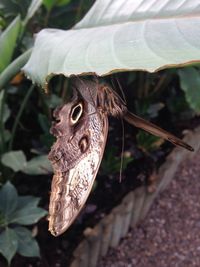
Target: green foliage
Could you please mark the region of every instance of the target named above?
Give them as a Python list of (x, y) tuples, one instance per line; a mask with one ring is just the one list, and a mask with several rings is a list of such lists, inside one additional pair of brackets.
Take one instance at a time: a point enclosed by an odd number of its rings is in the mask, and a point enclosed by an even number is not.
[(9, 22), (8, 18), (12, 18), (11, 19), (17, 15), (15, 14), (21, 14), (24, 18), (27, 12), (28, 7), (30, 3), (30, 1), (28, 0), (23, 0), (23, 2), (19, 0), (13, 1), (1, 0), (0, 9), (2, 12), (2, 17), (3, 15), (6, 21), (8, 20)]
[(66, 5), (70, 3), (72, 0), (43, 0), (43, 4), (44, 4), (48, 11), (52, 9), (53, 7)]
[[(5, 128), (5, 123), (9, 118), (11, 114), (10, 110), (8, 106), (4, 100), (5, 91), (3, 89), (0, 93), (0, 110), (2, 110), (0, 118), (0, 123), (2, 130), (0, 137), (0, 152), (1, 150), (0, 160), (3, 166), (9, 167), (11, 169), (16, 173), (16, 172), (20, 171), (30, 175), (43, 175), (51, 173), (52, 169), (50, 163), (47, 158), (47, 155), (39, 155), (32, 158), (31, 160), (27, 161), (24, 151), (15, 151), (9, 150), (9, 146), (12, 148), (12, 142), (14, 138), (17, 125), (19, 122), (22, 113), (25, 107), (27, 100), (27, 95), (22, 103), (16, 118), (11, 132)], [(43, 114), (43, 124), (42, 128), (44, 129), (45, 134), (42, 134), (41, 137), (45, 135), (46, 138), (44, 138), (46, 142), (49, 146), (51, 145), (53, 140), (52, 137), (48, 139), (49, 133), (47, 134), (49, 131), (50, 124), (47, 125), (47, 119)], [(10, 140), (10, 145), (8, 143)], [(44, 120), (46, 123), (45, 125)]]
[(162, 145), (163, 141), (163, 140), (144, 131), (139, 131), (136, 137), (138, 146), (144, 150), (146, 152), (150, 152), (157, 149)]
[(38, 257), (40, 256), (39, 247), (37, 242), (33, 237), (31, 231), (30, 231), (24, 227), (17, 226), (14, 230), (17, 236), (18, 241), (18, 245), (17, 252), (21, 255), (27, 257)]
[(183, 89), (185, 93), (186, 99), (191, 108), (198, 113), (200, 113), (200, 73), (199, 69), (196, 69), (191, 67), (189, 68), (180, 69), (178, 72), (180, 79), (180, 85), (182, 89)]
[(1, 231), (0, 238), (0, 252), (6, 259), (9, 265), (14, 255), (16, 254), (18, 245), (18, 241), (17, 236), (14, 230), (10, 228), (7, 227), (2, 233)]
[(17, 38), (19, 34), (20, 30), (20, 25), (21, 23), (20, 18), (18, 15), (3, 32), (0, 36), (0, 53), (1, 57), (0, 66), (0, 72), (1, 72), (7, 67), (11, 60), (16, 44)]
[(43, 175), (47, 174), (52, 173), (52, 168), (48, 159), (46, 155), (40, 155), (33, 158), (29, 161), (26, 160), (25, 154), (21, 151), (10, 151), (8, 152), (3, 154), (1, 160), (2, 164), (10, 168), (15, 172), (16, 172), (20, 171), (30, 175)]
[(26, 163), (26, 159), (24, 153), (21, 151), (11, 151), (2, 155), (1, 162), (6, 166), (11, 168), (16, 172), (24, 168)]
[(27, 163), (25, 167), (22, 171), (23, 172), (30, 175), (44, 175), (52, 173), (52, 168), (50, 163), (46, 155), (40, 155), (33, 158), (29, 161)]
[(32, 235), (31, 231), (24, 227), (23, 226), (35, 224), (40, 219), (48, 213), (44, 209), (37, 207), (39, 202), (39, 198), (34, 197), (30, 196), (19, 196), (14, 186), (8, 181), (0, 190), (0, 253), (5, 257), (9, 265), (16, 252), (23, 256), (30, 257), (38, 257), (40, 256), (38, 243)]
[(23, 24), (25, 24), (32, 18), (35, 13), (39, 8), (42, 3), (42, 0), (33, 0), (30, 2), (29, 0), (25, 0), (21, 1), (22, 0), (9, 1), (5, 0), (1, 0), (0, 8), (0, 12), (2, 9), (2, 15), (3, 13), (5, 17), (5, 21), (8, 18), (12, 18), (16, 16), (16, 14), (20, 14), (21, 15), (23, 20)]
[[(101, 163), (100, 170), (102, 175), (107, 175), (114, 174), (120, 171), (120, 169), (122, 166), (122, 171), (126, 169), (129, 162), (130, 163), (133, 159), (130, 157), (126, 156), (126, 154), (123, 155), (123, 158), (115, 156), (117, 151), (116, 148), (112, 147), (113, 148), (108, 148), (104, 154), (104, 155), (103, 159)], [(121, 166), (121, 164), (123, 160), (123, 165)]]

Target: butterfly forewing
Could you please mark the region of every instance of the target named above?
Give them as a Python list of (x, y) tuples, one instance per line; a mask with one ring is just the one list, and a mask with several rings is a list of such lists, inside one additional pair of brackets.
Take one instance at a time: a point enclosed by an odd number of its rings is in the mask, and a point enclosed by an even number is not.
[(76, 114), (78, 119), (80, 116), (79, 123), (73, 126), (67, 118), (70, 118), (70, 110), (74, 109), (73, 103), (65, 105), (58, 113), (62, 114), (59, 118), (60, 122), (56, 125), (52, 131), (57, 133), (57, 141), (53, 146), (49, 155), (49, 158), (52, 162), (54, 169), (54, 174), (52, 182), (49, 210), (49, 231), (55, 236), (57, 236), (64, 232), (72, 223), (82, 208), (85, 203), (92, 188), (103, 154), (107, 137), (108, 127), (108, 123), (107, 116), (100, 112), (91, 104), (82, 99), (83, 107), (83, 115)]

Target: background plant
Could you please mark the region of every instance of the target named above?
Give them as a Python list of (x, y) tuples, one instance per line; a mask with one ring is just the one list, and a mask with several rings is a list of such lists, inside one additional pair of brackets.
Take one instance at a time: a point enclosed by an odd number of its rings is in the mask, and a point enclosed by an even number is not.
[(8, 182), (1, 188), (0, 193), (0, 250), (1, 254), (5, 257), (9, 265), (13, 257), (16, 252), (23, 256), (30, 257), (40, 257), (39, 247), (37, 242), (34, 237), (32, 232), (25, 227), (24, 226), (35, 224), (38, 220), (47, 214), (47, 213), (44, 209), (37, 207), (40, 199), (32, 196), (18, 196), (17, 192), (14, 186), (9, 182)]

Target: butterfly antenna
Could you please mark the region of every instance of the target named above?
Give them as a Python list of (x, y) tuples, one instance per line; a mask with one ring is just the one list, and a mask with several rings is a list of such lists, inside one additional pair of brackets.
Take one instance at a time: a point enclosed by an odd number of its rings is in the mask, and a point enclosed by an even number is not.
[[(127, 104), (125, 95), (121, 85), (118, 78), (115, 76), (114, 79), (115, 79), (117, 83), (117, 87), (118, 87), (120, 92), (122, 96), (122, 98), (125, 104)], [(111, 79), (112, 84), (115, 89), (114, 81), (113, 83), (113, 79)]]
[[(124, 151), (125, 141), (125, 137), (124, 122), (122, 117), (120, 118), (122, 129), (122, 138), (121, 155), (120, 166), (119, 181), (121, 184), (122, 178), (123, 167), (124, 161), (124, 155), (123, 157)], [(125, 104), (126, 104), (126, 100), (125, 95), (119, 81), (117, 77), (115, 76), (113, 77), (112, 75), (111, 79), (111, 83), (113, 88), (116, 88), (115, 81), (117, 82), (117, 88), (118, 86), (120, 93), (121, 91), (122, 98)]]

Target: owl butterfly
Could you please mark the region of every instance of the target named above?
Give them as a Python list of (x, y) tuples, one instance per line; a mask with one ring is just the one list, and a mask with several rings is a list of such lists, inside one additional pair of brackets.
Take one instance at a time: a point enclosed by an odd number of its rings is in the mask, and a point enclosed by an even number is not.
[(86, 201), (91, 190), (101, 162), (106, 142), (108, 131), (108, 116), (112, 116), (122, 118), (134, 126), (142, 129), (155, 135), (163, 138), (177, 145), (192, 151), (194, 149), (173, 135), (153, 124), (129, 112), (124, 102), (116, 92), (111, 89), (108, 85), (94, 81), (84, 80), (76, 78), (73, 82), (73, 96), (70, 102), (58, 108), (54, 112), (55, 122), (52, 123), (51, 132), (57, 139), (53, 145), (49, 154), (49, 159), (51, 162), (54, 170), (54, 174), (51, 187), (51, 192), (49, 210), (49, 231), (55, 236), (62, 234), (72, 223), (79, 213)]

